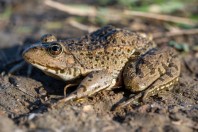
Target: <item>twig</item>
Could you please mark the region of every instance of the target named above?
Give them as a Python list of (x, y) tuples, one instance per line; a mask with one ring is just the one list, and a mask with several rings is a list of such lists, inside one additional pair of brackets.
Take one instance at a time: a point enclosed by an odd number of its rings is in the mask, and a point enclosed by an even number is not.
[(188, 30), (180, 30), (176, 32), (172, 32), (162, 33), (157, 33), (153, 35), (153, 37), (155, 40), (155, 42), (159, 44), (160, 43), (165, 43), (171, 40), (168, 38), (172, 37), (184, 35), (194, 35), (198, 34), (198, 29), (190, 29)]
[(96, 16), (96, 8), (89, 6), (86, 7), (86, 9), (84, 9), (77, 7), (72, 7), (71, 5), (61, 4), (61, 3), (50, 0), (45, 0), (44, 3), (45, 4), (53, 8), (66, 12), (72, 15), (85, 16)]
[(81, 8), (69, 5), (63, 4), (50, 0), (45, 0), (44, 3), (46, 5), (51, 7), (65, 12), (72, 15), (83, 16), (87, 16), (94, 17), (99, 16), (101, 15), (104, 19), (114, 21), (122, 20), (124, 18), (130, 18), (129, 16), (141, 17), (150, 19), (154, 19), (163, 21), (170, 22), (178, 23), (190, 25), (195, 25), (198, 23), (196, 22), (191, 20), (191, 19), (166, 15), (157, 14), (145, 12), (135, 11), (126, 10), (122, 11), (123, 10), (109, 9), (103, 8), (105, 11), (105, 13), (100, 10), (102, 8), (98, 9), (94, 8), (96, 7), (90, 6), (86, 6), (86, 8)]
[(91, 26), (89, 26), (82, 24), (71, 18), (72, 19), (69, 19), (67, 20), (70, 25), (74, 27), (84, 31), (88, 31), (89, 33), (94, 31), (99, 28)]
[(178, 36), (183, 35), (193, 35), (198, 34), (198, 29), (190, 29), (188, 30), (180, 30), (176, 32), (168, 32), (162, 35), (156, 36), (156, 38), (167, 36), (166, 37)]
[(151, 19), (155, 19), (164, 21), (178, 23), (190, 25), (195, 25), (198, 23), (193, 21), (192, 20), (187, 18), (179, 17), (174, 16), (166, 15), (151, 13), (146, 12), (134, 11), (125, 10), (124, 13), (125, 15), (129, 15), (134, 16), (147, 18)]

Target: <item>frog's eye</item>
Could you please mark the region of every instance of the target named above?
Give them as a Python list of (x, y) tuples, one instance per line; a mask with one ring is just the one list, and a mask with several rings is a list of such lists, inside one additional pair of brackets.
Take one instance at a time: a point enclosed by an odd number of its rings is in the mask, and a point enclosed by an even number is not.
[(43, 43), (47, 43), (57, 41), (57, 39), (54, 35), (50, 34), (46, 34), (42, 36), (41, 39), (42, 44)]
[(48, 47), (48, 51), (50, 55), (55, 56), (57, 56), (61, 54), (63, 50), (61, 45), (57, 43), (53, 43), (49, 45), (51, 46)]

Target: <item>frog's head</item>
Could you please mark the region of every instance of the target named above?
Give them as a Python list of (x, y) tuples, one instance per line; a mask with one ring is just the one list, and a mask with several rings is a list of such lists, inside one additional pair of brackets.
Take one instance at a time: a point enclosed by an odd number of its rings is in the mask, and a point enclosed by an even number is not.
[(29, 63), (45, 72), (47, 74), (54, 77), (59, 78), (66, 80), (71, 80), (69, 79), (76, 78), (72, 75), (66, 75), (68, 71), (67, 69), (74, 67), (74, 65), (76, 66), (78, 62), (77, 62), (72, 54), (67, 49), (63, 44), (61, 41), (57, 41), (55, 37), (52, 35), (45, 35), (45, 36), (41, 38), (41, 42), (34, 44), (23, 52), (23, 58)]

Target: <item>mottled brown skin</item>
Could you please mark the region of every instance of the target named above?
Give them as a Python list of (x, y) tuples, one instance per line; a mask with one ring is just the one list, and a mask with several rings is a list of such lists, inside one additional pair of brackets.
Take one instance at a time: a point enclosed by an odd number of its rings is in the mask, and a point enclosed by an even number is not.
[[(124, 82), (125, 87), (129, 89), (133, 92), (137, 92), (144, 91), (143, 99), (153, 95), (157, 94), (159, 90), (172, 86), (178, 79), (180, 72), (180, 62), (176, 53), (172, 48), (168, 47), (156, 49), (155, 43), (144, 34), (136, 33), (122, 29), (117, 29), (111, 26), (106, 26), (90, 34), (84, 36), (78, 39), (64, 40), (57, 40), (54, 36), (49, 34), (42, 37), (40, 43), (36, 44), (24, 51), (23, 57), (26, 61), (40, 69), (50, 76), (68, 81), (79, 79), (83, 79), (75, 92), (59, 102), (66, 102), (73, 99), (77, 99), (91, 95), (101, 90), (105, 89), (109, 90)], [(127, 103), (123, 104), (123, 106)]]

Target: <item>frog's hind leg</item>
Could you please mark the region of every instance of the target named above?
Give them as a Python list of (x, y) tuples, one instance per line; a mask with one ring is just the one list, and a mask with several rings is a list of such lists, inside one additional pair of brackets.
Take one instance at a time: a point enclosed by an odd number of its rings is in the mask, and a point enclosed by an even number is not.
[(127, 64), (124, 70), (123, 75), (124, 79), (125, 87), (129, 89), (133, 92), (137, 93), (137, 94), (125, 102), (122, 103), (117, 106), (117, 108), (120, 108), (125, 106), (137, 100), (142, 97), (142, 101), (145, 102), (148, 97), (158, 94), (160, 90), (167, 89), (168, 89), (175, 84), (178, 80), (178, 79), (180, 72), (180, 61), (174, 49), (170, 48), (165, 48), (163, 49), (157, 49), (150, 51), (145, 55), (140, 58), (138, 63), (135, 64), (130, 62)]
[(168, 68), (165, 74), (163, 75), (152, 84), (149, 88), (144, 91), (144, 96), (143, 94), (142, 101), (144, 102), (146, 101), (148, 97), (156, 95), (161, 91), (164, 90), (171, 90), (174, 86), (179, 80), (180, 70), (180, 62), (179, 58), (173, 58), (171, 63), (170, 63)]

